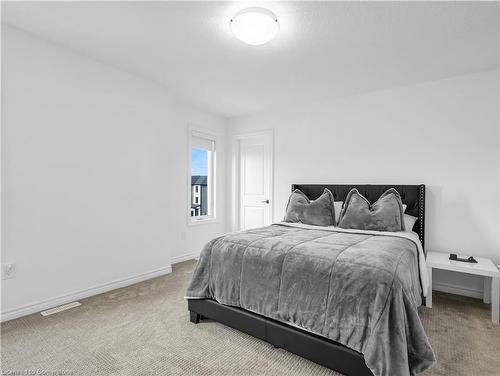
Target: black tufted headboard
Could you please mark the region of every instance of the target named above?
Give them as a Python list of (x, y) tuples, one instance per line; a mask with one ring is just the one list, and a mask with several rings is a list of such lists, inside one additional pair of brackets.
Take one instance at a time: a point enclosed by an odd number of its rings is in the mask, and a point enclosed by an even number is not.
[(403, 204), (407, 205), (406, 213), (418, 218), (412, 230), (418, 234), (425, 252), (424, 240), (425, 226), (425, 185), (337, 185), (315, 184), (292, 184), (292, 191), (298, 189), (303, 192), (306, 196), (313, 200), (319, 197), (323, 192), (324, 188), (329, 189), (333, 194), (335, 201), (345, 201), (347, 195), (352, 188), (355, 188), (373, 204), (388, 188), (394, 188), (400, 193)]

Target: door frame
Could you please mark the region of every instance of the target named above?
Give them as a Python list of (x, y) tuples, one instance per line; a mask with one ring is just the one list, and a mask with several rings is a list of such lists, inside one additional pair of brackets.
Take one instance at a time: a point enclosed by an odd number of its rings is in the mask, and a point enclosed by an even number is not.
[(240, 229), (240, 213), (241, 209), (240, 194), (240, 142), (243, 140), (258, 137), (267, 137), (270, 141), (270, 159), (271, 170), (270, 177), (270, 189), (269, 198), (271, 202), (270, 210), (271, 222), (274, 217), (274, 132), (272, 129), (248, 133), (233, 134), (231, 145), (232, 150), (231, 155), (231, 197), (229, 217), (228, 230), (231, 231), (236, 231)]

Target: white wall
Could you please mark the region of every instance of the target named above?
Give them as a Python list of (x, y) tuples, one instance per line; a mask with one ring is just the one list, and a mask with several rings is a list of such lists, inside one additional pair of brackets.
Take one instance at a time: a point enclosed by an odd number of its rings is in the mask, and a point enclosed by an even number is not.
[[(446, 252), (455, 251), (466, 254), (489, 257), (500, 263), (499, 240), (499, 111), (499, 71), (489, 71), (470, 75), (371, 93), (339, 100), (328, 100), (311, 104), (297, 105), (247, 117), (228, 119), (228, 129), (231, 134), (273, 129), (275, 133), (274, 205), (275, 221), (283, 217), (291, 183), (374, 183), (414, 184), (423, 183), (427, 185), (426, 217), (426, 249)], [(479, 296), (482, 285), (481, 279), (441, 273), (434, 278), (443, 290), (446, 284), (466, 288), (471, 295)]]
[[(198, 250), (205, 241), (223, 231), (225, 223), (221, 214), (219, 224), (210, 227), (185, 230), (186, 217), (181, 203), (187, 200), (187, 129), (178, 125), (192, 120), (223, 133), (223, 121), (177, 105), (174, 109), (172, 96), (164, 87), (110, 67), (10, 27), (2, 25), (2, 106), (3, 146), (2, 150), (3, 218), (2, 262), (16, 262), (17, 276), (2, 283), (2, 319), (7, 319), (57, 304), (74, 297), (87, 295), (124, 284), (168, 272), (171, 268), (171, 257), (188, 250)], [(186, 241), (180, 242), (182, 230), (188, 232)], [(218, 184), (224, 186), (222, 167)]]
[[(226, 131), (224, 118), (201, 111), (184, 103), (174, 100), (174, 122), (175, 126), (170, 136), (180, 141), (171, 146), (171, 153), (175, 154), (174, 175), (179, 182), (172, 187), (175, 199), (172, 205), (172, 213), (176, 220), (171, 229), (176, 233), (176, 237), (172, 242), (172, 262), (178, 262), (197, 257), (205, 244), (211, 239), (224, 233), (226, 226), (226, 195), (225, 164), (226, 144), (225, 135)], [(190, 128), (195, 128), (205, 130), (216, 135), (216, 222), (188, 225), (188, 209), (190, 201), (190, 192), (187, 188), (190, 175), (189, 166), (190, 153), (187, 149)]]

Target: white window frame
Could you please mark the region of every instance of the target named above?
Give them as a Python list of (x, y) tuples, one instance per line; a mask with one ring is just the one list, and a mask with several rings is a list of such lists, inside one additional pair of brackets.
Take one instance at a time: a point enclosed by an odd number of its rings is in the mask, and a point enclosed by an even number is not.
[[(217, 222), (216, 209), (216, 197), (217, 193), (216, 186), (217, 177), (216, 172), (217, 157), (218, 139), (216, 134), (208, 130), (201, 128), (190, 126), (188, 130), (188, 187), (187, 191), (189, 194), (187, 200), (189, 204), (186, 213), (188, 225), (197, 225)], [(192, 148), (193, 144), (192, 140), (193, 136), (204, 138), (213, 142), (214, 146), (212, 155), (208, 162), (208, 168), (207, 187), (208, 191), (207, 198), (208, 202), (207, 205), (210, 215), (198, 216), (191, 216), (191, 206), (192, 202), (191, 195), (192, 187), (191, 182), (192, 160)], [(201, 195), (201, 188), (200, 190), (200, 197)]]

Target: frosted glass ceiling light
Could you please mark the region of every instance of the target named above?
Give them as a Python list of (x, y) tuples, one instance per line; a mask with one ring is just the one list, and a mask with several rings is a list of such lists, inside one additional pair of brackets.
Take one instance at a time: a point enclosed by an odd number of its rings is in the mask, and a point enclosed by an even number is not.
[(273, 39), (277, 34), (279, 30), (279, 24), (275, 14), (265, 8), (255, 7), (254, 7), (241, 10), (231, 19), (230, 24), (231, 29), (236, 38), (249, 45), (261, 45), (266, 43)]

